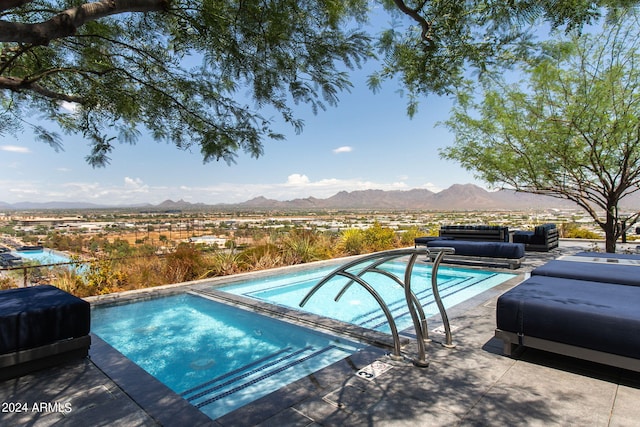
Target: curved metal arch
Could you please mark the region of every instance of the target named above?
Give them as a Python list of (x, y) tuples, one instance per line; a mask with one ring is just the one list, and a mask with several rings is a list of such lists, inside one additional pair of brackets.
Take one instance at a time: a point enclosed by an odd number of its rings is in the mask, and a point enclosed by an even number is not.
[[(360, 277), (369, 272), (377, 273), (385, 276), (393, 280), (404, 289), (406, 280), (406, 273), (405, 276), (405, 282), (399, 279), (396, 275), (385, 270), (378, 269), (377, 267), (390, 259), (385, 259), (384, 262), (378, 262), (360, 272), (357, 276)], [(427, 323), (425, 314), (422, 306), (419, 302), (419, 300), (415, 294), (411, 290), (410, 294), (413, 302), (418, 311), (418, 315), (424, 332), (423, 337), (423, 341), (430, 341), (428, 338)], [(350, 280), (339, 292), (334, 299), (335, 302), (339, 301), (349, 287), (353, 284), (354, 280)], [(343, 274), (337, 273), (335, 275), (341, 275)]]
[[(418, 256), (422, 254), (429, 255), (431, 251), (438, 252), (432, 267), (432, 288), (444, 325), (447, 336), (447, 344), (451, 346), (451, 334), (447, 316), (437, 288), (437, 273), (439, 265), (446, 253), (454, 253), (453, 248), (410, 248), (380, 252), (364, 256), (350, 262), (336, 269), (326, 276), (311, 289), (298, 305), (302, 308), (317, 291), (334, 277), (341, 276), (351, 280), (339, 291), (334, 300), (338, 301), (346, 291), (354, 282), (359, 284), (372, 295), (383, 311), (389, 323), (394, 343), (393, 357), (401, 358), (400, 349), (400, 341), (395, 322), (386, 303), (380, 296), (362, 277), (365, 273), (370, 272), (381, 274), (391, 279), (404, 288), (406, 302), (415, 328), (418, 347), (418, 359), (413, 360), (414, 365), (425, 367), (429, 365), (426, 361), (425, 342), (428, 338), (427, 324), (423, 309), (417, 297), (411, 289), (411, 275)], [(404, 282), (395, 275), (377, 267), (387, 262), (407, 255), (411, 256), (404, 273)], [(367, 265), (356, 274), (346, 271), (352, 268), (372, 260), (376, 261)]]

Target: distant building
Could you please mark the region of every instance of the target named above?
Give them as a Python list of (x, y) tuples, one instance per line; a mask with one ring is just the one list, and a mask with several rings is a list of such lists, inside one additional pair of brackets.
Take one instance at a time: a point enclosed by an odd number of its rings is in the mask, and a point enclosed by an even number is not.
[(210, 246), (216, 246), (219, 248), (224, 248), (227, 241), (227, 239), (213, 236), (200, 236), (198, 237), (193, 237), (189, 238), (189, 242), (197, 244), (204, 244)]
[(38, 225), (51, 226), (60, 225), (64, 223), (77, 223), (86, 221), (81, 217), (61, 217), (59, 218), (25, 218), (17, 220), (17, 224), (24, 226), (34, 226)]

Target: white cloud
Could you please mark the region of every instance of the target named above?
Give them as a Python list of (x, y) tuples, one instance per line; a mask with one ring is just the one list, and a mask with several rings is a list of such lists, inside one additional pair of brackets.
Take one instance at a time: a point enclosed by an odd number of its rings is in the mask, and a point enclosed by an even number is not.
[(332, 150), (334, 154), (346, 153), (354, 151), (352, 150), (354, 149), (350, 146), (342, 146)]
[(148, 190), (148, 186), (144, 184), (144, 182), (139, 178), (135, 178), (125, 177), (124, 180), (124, 187), (131, 190), (142, 191), (140, 190), (144, 191)]
[(79, 106), (79, 104), (65, 101), (63, 101), (59, 103), (60, 108), (70, 113), (74, 113), (78, 110)]
[(309, 178), (305, 175), (297, 174), (292, 174), (288, 176), (286, 185), (305, 185), (309, 183), (310, 182)]
[(11, 145), (1, 145), (0, 147), (0, 151), (4, 151), (16, 153), (20, 153), (25, 154), (30, 152), (30, 150), (26, 147), (17, 146)]

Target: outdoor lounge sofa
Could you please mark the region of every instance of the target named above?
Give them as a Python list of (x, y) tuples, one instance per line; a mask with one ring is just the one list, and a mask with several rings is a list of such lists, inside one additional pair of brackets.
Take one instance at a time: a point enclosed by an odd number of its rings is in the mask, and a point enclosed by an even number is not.
[(518, 230), (514, 232), (512, 238), (514, 243), (521, 243), (525, 244), (525, 250), (530, 251), (548, 251), (558, 247), (559, 243), (559, 234), (555, 224), (551, 223), (535, 226), (534, 231), (524, 231)]
[(509, 242), (510, 237), (508, 227), (501, 226), (479, 225), (441, 225), (439, 232), (439, 237), (471, 241), (484, 241)]
[[(636, 371), (640, 371), (640, 288), (639, 283), (640, 265), (634, 265), (640, 258), (617, 258), (611, 255), (596, 257), (588, 252), (550, 262), (532, 271), (531, 277), (500, 296), (497, 303), (495, 336), (503, 341), (505, 354), (510, 355), (517, 346), (530, 347)], [(617, 260), (628, 259), (629, 263), (611, 262)]]
[(0, 291), (0, 380), (23, 375), (34, 370), (45, 368), (68, 360), (87, 356), (91, 340), (89, 335), (90, 327), (90, 303), (50, 285), (37, 286)]
[[(452, 262), (468, 264), (477, 264), (501, 266), (507, 266), (512, 269), (520, 267), (525, 255), (524, 245), (520, 244), (505, 242), (485, 242), (448, 239), (416, 238), (414, 242), (416, 246), (427, 246), (428, 248), (441, 247), (447, 247), (455, 249), (455, 254), (445, 256), (444, 262)], [(436, 257), (435, 252), (430, 256)]]

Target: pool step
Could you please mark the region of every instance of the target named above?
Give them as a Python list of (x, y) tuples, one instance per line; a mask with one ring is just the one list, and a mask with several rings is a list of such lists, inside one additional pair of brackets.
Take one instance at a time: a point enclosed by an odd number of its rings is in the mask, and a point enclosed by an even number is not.
[(294, 380), (301, 378), (301, 365), (306, 364), (310, 365), (309, 373), (314, 371), (313, 365), (317, 366), (315, 359), (320, 358), (329, 352), (343, 350), (334, 345), (330, 345), (322, 348), (309, 346), (296, 350), (288, 347), (280, 351), (228, 373), (212, 379), (181, 393), (182, 397), (211, 417), (216, 418), (218, 408), (224, 408), (228, 406), (225, 400), (229, 400), (229, 405), (240, 406), (237, 402), (250, 401), (254, 399), (255, 390), (270, 386), (274, 390), (280, 388), (283, 377), (288, 377)]

